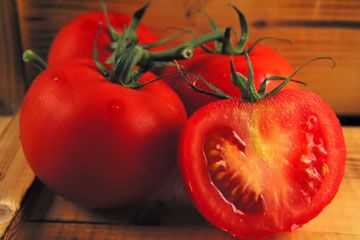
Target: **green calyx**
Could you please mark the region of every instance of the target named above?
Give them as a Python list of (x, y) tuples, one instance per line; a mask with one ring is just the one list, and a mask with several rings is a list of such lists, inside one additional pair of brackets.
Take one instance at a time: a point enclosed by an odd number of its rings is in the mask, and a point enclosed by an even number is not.
[[(232, 58), (230, 63), (232, 76), (231, 75), (231, 80), (240, 90), (242, 94), (242, 99), (247, 102), (251, 102), (253, 103), (258, 101), (264, 98), (272, 96), (279, 92), (283, 88), (291, 81), (301, 84), (306, 85), (304, 82), (297, 80), (292, 79), (305, 67), (315, 61), (322, 60), (330, 60), (332, 63), (332, 68), (335, 67), (335, 60), (330, 57), (321, 57), (312, 59), (308, 61), (303, 64), (293, 72), (290, 76), (286, 77), (280, 76), (270, 76), (264, 79), (260, 86), (259, 90), (256, 89), (254, 82), (254, 73), (251, 61), (247, 49), (244, 52), (248, 67), (248, 79), (242, 74), (236, 71), (233, 60)], [(268, 81), (273, 81), (275, 80), (279, 80), (283, 82), (280, 84), (270, 92), (266, 92), (266, 86)]]
[[(94, 46), (94, 59), (96, 64), (108, 80), (131, 88), (140, 88), (142, 84), (138, 84), (138, 79), (146, 72), (153, 68), (173, 65), (173, 61), (189, 59), (193, 56), (194, 48), (200, 46), (208, 53), (231, 55), (241, 55), (245, 54), (245, 49), (248, 38), (248, 24), (244, 15), (238, 8), (232, 6), (238, 16), (241, 32), (241, 36), (238, 38), (233, 28), (220, 29), (212, 18), (205, 13), (206, 16), (212, 29), (210, 33), (194, 38), (178, 46), (161, 51), (152, 52), (148, 49), (159, 46), (175, 38), (184, 34), (192, 34), (188, 30), (182, 29), (177, 33), (153, 43), (145, 44), (139, 44), (136, 32), (138, 26), (141, 20), (149, 6), (149, 2), (133, 14), (133, 17), (128, 27), (124, 27), (123, 33), (119, 34), (113, 27), (109, 19), (106, 7), (103, 1), (101, 1), (102, 7), (110, 32), (110, 36), (113, 42), (110, 47), (114, 52), (105, 63), (113, 65), (113, 69), (111, 72), (99, 62), (96, 49), (96, 40)], [(218, 89), (212, 87), (208, 87), (215, 92), (206, 93), (221, 98), (230, 98)], [(289, 42), (290, 40), (265, 37), (258, 40), (249, 48), (248, 52), (252, 51), (258, 43), (264, 40), (272, 39)], [(248, 98), (251, 99), (259, 98), (258, 93), (253, 89)], [(214, 49), (209, 49), (205, 44), (210, 42), (214, 42)], [(232, 34), (234, 34), (237, 41), (234, 46), (232, 39)], [(204, 79), (199, 77), (200, 81), (204, 82), (207, 86), (211, 85)], [(188, 80), (188, 84), (197, 91), (201, 90), (192, 85)], [(184, 71), (180, 73), (181, 77), (185, 80)], [(237, 84), (241, 84), (244, 80), (240, 80)], [(237, 78), (243, 79), (243, 75)], [(135, 66), (139, 66), (135, 71)]]
[[(96, 37), (94, 45), (94, 61), (103, 74), (109, 81), (123, 85), (132, 88), (139, 88), (138, 79), (146, 72), (153, 68), (172, 65), (174, 60), (184, 60), (193, 57), (195, 47), (202, 46), (205, 48), (206, 43), (214, 41), (216, 48), (221, 48), (221, 51), (227, 54), (240, 54), (246, 43), (248, 30), (246, 21), (244, 15), (235, 7), (233, 7), (238, 15), (242, 32), (242, 36), (234, 47), (231, 41), (231, 33), (234, 32), (231, 28), (223, 29), (218, 28), (213, 20), (209, 16), (208, 19), (212, 26), (212, 31), (199, 37), (196, 37), (178, 46), (161, 51), (152, 52), (148, 49), (159, 46), (177, 37), (191, 32), (185, 29), (179, 29), (180, 32), (153, 43), (145, 44), (139, 44), (136, 32), (140, 22), (146, 11), (149, 6), (149, 2), (133, 14), (133, 17), (128, 27), (124, 28), (123, 32), (120, 34), (116, 31), (110, 22), (105, 4), (101, 1), (102, 8), (104, 12), (107, 25), (109, 28), (110, 36), (113, 42), (110, 46), (114, 53), (107, 59), (106, 63), (113, 66), (112, 71), (106, 68), (99, 60), (96, 48), (96, 43), (103, 26), (100, 22), (100, 29)], [(139, 67), (135, 70), (136, 65)]]
[[(236, 13), (238, 17), (240, 26), (241, 33), (240, 38), (238, 38), (235, 30), (229, 27), (225, 29), (223, 38), (214, 41), (214, 47), (215, 48), (211, 49), (203, 45), (201, 46), (205, 52), (212, 54), (231, 55), (244, 55), (245, 48), (248, 41), (249, 31), (248, 24), (245, 16), (236, 6), (232, 6)], [(255, 47), (261, 42), (265, 40), (275, 40), (292, 44), (291, 40), (273, 37), (263, 37), (252, 43), (252, 44), (247, 50), (249, 53), (252, 52)], [(219, 29), (217, 25), (213, 19), (206, 13), (205, 14), (212, 29), (214, 31)], [(236, 40), (236, 44), (234, 47), (231, 35), (234, 34)]]
[[(231, 55), (236, 55), (243, 54), (244, 48), (248, 40), (249, 31), (247, 22), (245, 17), (243, 13), (236, 7), (232, 6), (236, 13), (238, 17), (240, 25), (241, 33), (240, 37), (237, 41), (236, 45), (233, 45), (231, 34), (233, 33), (237, 39), (236, 31), (234, 29), (229, 27), (225, 29), (224, 33), (222, 38), (215, 39), (214, 44), (214, 49), (209, 48), (204, 45), (201, 45), (205, 52), (210, 53), (216, 54)], [(205, 14), (213, 31), (218, 31), (219, 28), (213, 19), (206, 13)]]

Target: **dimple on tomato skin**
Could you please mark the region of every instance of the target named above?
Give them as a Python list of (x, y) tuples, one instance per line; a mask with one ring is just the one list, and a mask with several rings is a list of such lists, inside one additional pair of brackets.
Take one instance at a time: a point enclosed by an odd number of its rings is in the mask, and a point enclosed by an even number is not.
[[(103, 24), (103, 29), (98, 38), (97, 47), (100, 62), (109, 67), (111, 66), (105, 64), (106, 60), (110, 57), (114, 50), (110, 48), (112, 42), (109, 29), (105, 17), (104, 12), (98, 11), (100, 12), (91, 12), (80, 15), (73, 19), (60, 29), (60, 30), (56, 35), (50, 47), (48, 58), (48, 64), (51, 65), (58, 63), (64, 63), (78, 59), (93, 59), (93, 51), (96, 34), (100, 31), (99, 21)], [(124, 14), (108, 12), (108, 14), (110, 23), (119, 34), (122, 33), (124, 26), (128, 26), (132, 18)], [(140, 23), (137, 32), (140, 45), (157, 41), (158, 39), (147, 27)], [(160, 47), (155, 47), (154, 51), (162, 49)]]
[(285, 231), (292, 231), (314, 218), (330, 203), (338, 190), (343, 175), (346, 156), (346, 149), (341, 126), (334, 112), (320, 97), (308, 91), (288, 89), (254, 103), (245, 103), (238, 100), (220, 100), (204, 106), (194, 113), (185, 125), (180, 138), (179, 151), (180, 165), (185, 184), (194, 204), (202, 215), (215, 226), (239, 238), (250, 238), (261, 237)]
[[(26, 94), (20, 113), (20, 138), (26, 159), (36, 175), (50, 188), (68, 199), (87, 207), (96, 208), (105, 208), (117, 206), (142, 199), (161, 186), (176, 162), (176, 148), (178, 140), (178, 135), (186, 119), (186, 113), (183, 105), (174, 91), (161, 81), (154, 82), (138, 90), (131, 89), (117, 84), (108, 82), (97, 70), (92, 60), (83, 60), (62, 64), (56, 64), (43, 71), (35, 80)], [(143, 82), (154, 79), (155, 75), (148, 73), (141, 78)]]

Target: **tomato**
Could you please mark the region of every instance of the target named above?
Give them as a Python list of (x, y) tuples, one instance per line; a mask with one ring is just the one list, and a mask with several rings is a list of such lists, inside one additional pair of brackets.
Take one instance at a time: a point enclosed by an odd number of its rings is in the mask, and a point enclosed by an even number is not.
[(244, 102), (236, 99), (215, 101), (201, 108), (193, 114), (186, 124), (181, 135), (179, 147), (179, 154), (181, 169), (185, 183), (195, 205), (204, 217), (212, 224), (239, 238), (252, 238), (264, 236), (282, 231), (292, 231), (315, 217), (334, 197), (339, 187), (344, 169), (346, 154), (344, 139), (341, 126), (333, 111), (319, 96), (307, 91), (295, 89), (281, 91), (273, 96), (262, 99), (255, 103)]
[[(104, 64), (114, 51), (110, 47), (112, 41), (110, 35), (109, 28), (106, 22), (104, 12), (92, 12), (80, 15), (61, 28), (60, 32), (55, 37), (50, 48), (48, 58), (48, 64), (50, 65), (76, 59), (87, 58), (91, 59), (93, 56), (93, 50), (95, 38), (96, 35), (100, 29), (99, 22), (102, 22), (103, 26), (103, 31), (100, 33), (97, 44), (97, 49), (99, 53), (99, 60)], [(131, 18), (127, 15), (115, 13), (108, 13), (109, 19), (111, 24), (118, 33), (123, 32), (124, 25), (127, 26), (130, 22)], [(143, 25), (139, 24), (137, 31), (139, 42), (144, 44), (157, 41), (157, 39), (151, 31)], [(154, 48), (155, 50), (160, 48)]]
[[(187, 61), (181, 61), (180, 64), (185, 66), (187, 72), (201, 76), (207, 81), (232, 97), (239, 98), (241, 94), (238, 88), (234, 86), (230, 80), (231, 72), (229, 66), (231, 56), (227, 55), (211, 54), (207, 54), (197, 49), (193, 58)], [(260, 83), (264, 81), (266, 77), (274, 75), (287, 77), (293, 73), (293, 69), (284, 57), (272, 49), (258, 44), (250, 54), (253, 65), (255, 76), (254, 80), (256, 88), (259, 89)], [(217, 100), (217, 98), (201, 93), (195, 91), (186, 83), (177, 77), (166, 78), (166, 82), (175, 90), (183, 101), (189, 115), (205, 104)], [(247, 66), (245, 56), (233, 56), (235, 66), (238, 72), (242, 73), (243, 75), (248, 76)], [(188, 76), (188, 80), (201, 89), (210, 90), (206, 85), (195, 77)], [(270, 91), (281, 83), (278, 81), (272, 81), (267, 84), (268, 91)], [(173, 67), (168, 67), (163, 70), (162, 74), (168, 74), (177, 70)], [(286, 88), (299, 88), (298, 83), (289, 83)]]
[[(163, 183), (168, 173), (173, 168), (176, 161), (176, 149), (179, 131), (186, 119), (186, 113), (183, 105), (174, 91), (161, 81), (153, 82), (138, 90), (126, 87), (107, 81), (94, 65), (92, 60), (72, 62), (50, 66), (37, 77), (26, 94), (21, 110), (20, 119), (20, 138), (27, 161), (35, 173), (45, 184), (58, 193), (71, 200), (90, 208), (100, 208), (111, 207), (142, 199)], [(140, 80), (146, 82), (156, 77), (151, 73), (146, 73)]]

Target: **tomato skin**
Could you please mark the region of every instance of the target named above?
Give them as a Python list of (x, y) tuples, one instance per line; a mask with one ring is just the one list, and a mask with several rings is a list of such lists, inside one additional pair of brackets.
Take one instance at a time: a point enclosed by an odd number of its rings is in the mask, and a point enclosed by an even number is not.
[[(208, 54), (197, 48), (193, 58), (189, 60), (179, 62), (179, 64), (184, 66), (188, 72), (202, 76), (207, 81), (220, 89), (224, 92), (232, 97), (237, 98), (241, 97), (241, 92), (231, 81), (231, 75), (230, 64), (231, 56), (227, 55)], [(293, 69), (284, 57), (271, 48), (258, 44), (249, 55), (254, 69), (254, 80), (256, 88), (259, 89), (261, 83), (267, 77), (273, 75), (282, 76), (286, 77), (293, 73)], [(200, 107), (205, 105), (210, 102), (218, 100), (217, 98), (194, 91), (191, 87), (178, 77), (173, 77), (165, 80), (178, 94), (183, 101), (189, 115), (196, 111)], [(244, 56), (233, 56), (236, 71), (241, 73), (248, 78), (248, 67)], [(267, 93), (278, 85), (280, 81), (270, 81), (267, 85)], [(177, 70), (173, 67), (168, 67), (163, 70), (162, 74), (168, 74)], [(298, 84), (290, 82), (285, 88), (299, 88)], [(204, 84), (197, 82), (199, 88), (209, 90)], [(196, 82), (195, 78), (189, 76), (188, 79), (193, 82)], [(251, 46), (251, 43), (246, 46)]]
[[(91, 60), (85, 63), (76, 61), (73, 63), (52, 65), (36, 78), (26, 95), (21, 109), (20, 120), (20, 138), (27, 161), (38, 177), (53, 190), (67, 198), (84, 206), (94, 208), (104, 208), (116, 206), (138, 200), (145, 197), (160, 186), (176, 162), (176, 149), (179, 131), (186, 119), (186, 112), (180, 100), (174, 91), (161, 81), (155, 82), (146, 86), (139, 90), (135, 90), (108, 82), (96, 69)], [(156, 78), (152, 73), (146, 73), (140, 81), (146, 81)]]
[[(319, 214), (325, 206), (329, 204), (337, 192), (343, 175), (346, 156), (345, 144), (341, 126), (333, 111), (321, 98), (310, 92), (292, 89), (281, 91), (276, 95), (255, 103), (244, 103), (238, 100), (222, 100), (211, 103), (201, 108), (192, 115), (183, 128), (179, 144), (179, 154), (180, 166), (185, 184), (194, 204), (202, 215), (211, 223), (217, 227), (239, 238), (251, 238), (262, 237), (280, 232), (294, 230), (307, 222)], [(286, 152), (285, 156), (289, 159), (290, 166), (280, 168), (278, 163), (274, 163), (275, 169), (273, 173), (265, 172), (268, 177), (262, 182), (262, 186), (268, 193), (264, 193), (265, 210), (264, 214), (244, 214), (237, 213), (215, 186), (207, 168), (207, 162), (203, 149), (210, 132), (218, 127), (224, 126), (234, 130), (243, 138), (248, 145), (254, 144), (255, 139), (250, 129), (258, 129), (263, 138), (260, 146), (273, 146), (271, 150), (277, 153), (275, 159), (280, 159), (283, 155), (277, 152), (281, 145), (273, 143), (274, 139), (281, 139), (285, 136), (293, 136), (292, 141), (284, 141)], [(305, 145), (304, 141), (306, 133), (305, 124), (308, 115), (316, 115), (319, 123), (319, 133), (323, 140), (328, 155), (327, 162), (329, 174), (325, 176), (321, 186), (312, 198), (310, 203), (302, 202), (296, 204), (291, 201), (302, 197), (298, 193), (306, 188), (296, 188), (297, 180), (297, 171), (302, 173), (301, 169), (296, 169), (297, 163)], [(292, 193), (288, 198), (280, 199), (280, 204), (276, 205), (271, 196), (271, 192), (280, 192), (283, 188), (290, 189)], [(276, 175), (285, 175), (286, 182), (277, 181)], [(252, 125), (253, 118), (264, 124)], [(252, 152), (251, 146), (247, 146), (248, 148), (246, 155)], [(259, 162), (258, 168), (265, 169)], [(267, 129), (263, 133), (261, 129)], [(271, 138), (271, 132), (275, 137)], [(280, 129), (276, 133), (275, 129)]]
[[(91, 12), (80, 15), (68, 23), (58, 32), (53, 41), (50, 48), (48, 58), (48, 64), (52, 65), (56, 63), (64, 63), (72, 60), (85, 58), (89, 59), (93, 59), (93, 48), (96, 35), (100, 29), (99, 22), (103, 23), (103, 30), (99, 36), (97, 46), (100, 61), (104, 64), (113, 52), (110, 48), (111, 41), (109, 29), (103, 12)], [(128, 16), (123, 14), (108, 12), (110, 22), (114, 28), (118, 33), (122, 33), (124, 25), (129, 25), (131, 18)], [(140, 23), (137, 32), (140, 43), (148, 43), (157, 41), (157, 39), (153, 33), (146, 27)], [(152, 48), (155, 50), (160, 48)]]

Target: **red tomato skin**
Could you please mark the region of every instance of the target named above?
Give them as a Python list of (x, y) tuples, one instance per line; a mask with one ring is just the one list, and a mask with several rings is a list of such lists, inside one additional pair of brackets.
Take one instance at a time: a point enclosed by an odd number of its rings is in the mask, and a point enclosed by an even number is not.
[[(64, 63), (72, 60), (85, 58), (89, 59), (93, 59), (93, 48), (96, 35), (100, 29), (99, 22), (103, 23), (103, 30), (99, 36), (97, 46), (100, 61), (104, 64), (113, 52), (110, 48), (111, 41), (109, 29), (103, 12), (91, 12), (80, 15), (68, 23), (58, 32), (53, 41), (50, 48), (48, 58), (48, 64), (52, 65), (56, 63)], [(131, 18), (128, 16), (123, 14), (108, 12), (110, 22), (118, 33), (122, 33), (124, 25), (129, 25)], [(137, 32), (140, 43), (148, 43), (157, 41), (156, 37), (147, 27), (140, 23)], [(153, 48), (154, 51), (160, 48)]]
[[(225, 93), (235, 98), (241, 97), (241, 92), (231, 81), (231, 75), (230, 64), (231, 56), (227, 55), (209, 54), (205, 53), (197, 47), (193, 58), (189, 60), (179, 62), (179, 64), (184, 66), (189, 73), (195, 74), (201, 76), (210, 83), (219, 88)], [(249, 55), (254, 69), (254, 80), (256, 88), (259, 89), (261, 83), (267, 76), (275, 75), (287, 77), (293, 73), (293, 69), (284, 57), (271, 48), (258, 44)], [(178, 77), (171, 77), (165, 80), (178, 94), (183, 101), (189, 115), (196, 111), (200, 107), (205, 105), (210, 102), (218, 100), (217, 98), (194, 91), (188, 84)], [(233, 56), (236, 71), (241, 73), (248, 78), (248, 67), (244, 56)], [(279, 85), (280, 81), (272, 81), (267, 83), (267, 92)], [(166, 67), (161, 74), (168, 74), (178, 70), (173, 67)], [(285, 88), (299, 88), (298, 84), (290, 82)], [(196, 85), (202, 89), (210, 90), (203, 84), (199, 82)], [(195, 77), (187, 77), (190, 81), (195, 82)]]
[[(341, 126), (334, 112), (325, 101), (313, 93), (297, 89), (289, 89), (280, 92), (276, 95), (262, 100), (257, 103), (245, 103), (238, 100), (221, 100), (213, 102), (202, 107), (191, 116), (183, 128), (180, 138), (178, 150), (181, 171), (188, 192), (194, 204), (199, 211), (210, 223), (236, 237), (241, 238), (254, 238), (263, 237), (286, 231), (293, 231), (318, 215), (332, 200), (338, 191), (344, 171), (346, 156), (346, 148)], [(328, 164), (331, 174), (326, 177), (319, 190), (312, 199), (311, 205), (303, 207), (298, 211), (287, 209), (289, 215), (296, 213), (295, 219), (285, 223), (279, 229), (258, 229), (263, 225), (268, 227), (266, 219), (255, 215), (242, 215), (235, 212), (219, 193), (212, 183), (206, 168), (206, 161), (202, 151), (202, 147), (210, 130), (219, 126), (226, 126), (240, 132), (243, 122), (239, 120), (234, 121), (234, 110), (240, 112), (251, 111), (255, 109), (263, 109), (264, 118), (276, 118), (289, 132), (291, 128), (296, 129), (292, 123), (284, 120), (302, 118), (309, 114), (317, 114), (319, 118), (320, 128), (325, 139), (325, 145), (328, 152)], [(271, 190), (276, 191), (277, 183), (272, 181), (274, 188)], [(268, 108), (274, 109), (266, 116)], [(274, 116), (275, 111), (280, 116)], [(301, 143), (294, 143), (294, 146)]]
[[(90, 208), (105, 208), (112, 207), (142, 199), (158, 188), (166, 178), (176, 161), (176, 147), (180, 129), (186, 120), (186, 113), (181, 101), (173, 90), (164, 83), (160, 81), (150, 84), (139, 90), (135, 90), (108, 82), (96, 69), (90, 60), (88, 64), (78, 62), (51, 66), (39, 75), (34, 81), (26, 95), (20, 112), (20, 138), (27, 161), (37, 176), (47, 185), (56, 192), (73, 201)], [(154, 79), (155, 75), (148, 73), (143, 76), (142, 81)]]

